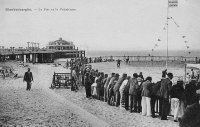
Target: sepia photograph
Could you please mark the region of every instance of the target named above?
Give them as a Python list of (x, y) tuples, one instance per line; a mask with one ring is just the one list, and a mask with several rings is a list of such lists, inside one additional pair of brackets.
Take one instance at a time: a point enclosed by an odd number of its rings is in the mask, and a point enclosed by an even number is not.
[(200, 127), (200, 1), (196, 0), (86, 0), (0, 0), (0, 127)]

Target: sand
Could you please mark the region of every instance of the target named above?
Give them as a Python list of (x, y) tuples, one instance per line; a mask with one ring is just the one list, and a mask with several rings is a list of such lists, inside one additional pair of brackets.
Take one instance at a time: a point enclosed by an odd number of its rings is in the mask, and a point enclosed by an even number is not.
[[(107, 105), (106, 103), (98, 100), (85, 98), (85, 92), (83, 87), (77, 92), (73, 92), (69, 89), (62, 88), (58, 89), (49, 89), (52, 81), (52, 76), (54, 72), (70, 72), (61, 66), (55, 67), (51, 64), (34, 64), (36, 65), (29, 64), (30, 67), (33, 74), (34, 78), (33, 86), (31, 91), (26, 91), (26, 83), (22, 81), (22, 78), (7, 78), (4, 80), (0, 77), (0, 126), (42, 126), (81, 127), (89, 127), (87, 126), (96, 127), (104, 127), (108, 126), (119, 127), (178, 127), (178, 123), (173, 122), (172, 118), (168, 118), (171, 120), (163, 121), (157, 118), (152, 118), (143, 116), (137, 113), (130, 113), (124, 110), (119, 109), (119, 108)], [(114, 71), (118, 71), (123, 74), (124, 70), (130, 71), (133, 68), (125, 65), (120, 69), (115, 69), (115, 63), (107, 63), (105, 67), (105, 63), (99, 63), (97, 64), (93, 64), (93, 67), (96, 67), (100, 70), (110, 72)], [(11, 63), (11, 64), (19, 75), (23, 75), (27, 68), (19, 67), (15, 64)]]

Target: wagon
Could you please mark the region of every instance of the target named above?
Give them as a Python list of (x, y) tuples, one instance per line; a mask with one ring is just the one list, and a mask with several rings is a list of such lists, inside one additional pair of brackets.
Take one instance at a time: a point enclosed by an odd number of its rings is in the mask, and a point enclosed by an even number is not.
[(71, 87), (71, 73), (55, 73), (55, 71), (52, 79), (51, 89), (52, 87), (52, 89), (55, 88), (61, 88), (59, 87), (69, 88), (70, 85)]

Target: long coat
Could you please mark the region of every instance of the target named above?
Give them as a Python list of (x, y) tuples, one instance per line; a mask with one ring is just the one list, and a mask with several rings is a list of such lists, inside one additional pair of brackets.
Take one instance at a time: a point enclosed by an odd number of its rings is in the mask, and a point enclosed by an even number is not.
[(182, 127), (199, 127), (200, 125), (200, 104), (196, 103), (197, 104), (194, 104), (190, 106), (187, 108), (186, 109), (186, 110), (182, 118), (181, 119), (179, 126)]
[(137, 93), (139, 86), (137, 78), (130, 78), (129, 80), (130, 84), (129, 93), (131, 95), (137, 95)]
[(195, 81), (191, 81), (188, 85), (187, 83), (185, 87), (185, 93), (184, 91), (185, 97), (186, 105), (190, 105), (196, 103), (198, 103), (198, 98), (196, 92), (197, 89), (195, 84), (196, 82)]
[(177, 84), (172, 86), (171, 93), (171, 98), (174, 98), (183, 99), (184, 94), (184, 90), (183, 85), (178, 82)]
[(108, 77), (104, 85), (104, 87), (106, 90), (112, 77)]
[(85, 88), (87, 89), (91, 88), (91, 83), (89, 75), (88, 78), (86, 75), (84, 80)]
[(122, 84), (122, 82), (126, 79), (123, 77), (121, 77), (116, 83), (113, 89), (114, 91), (115, 94), (118, 90), (119, 92), (119, 89)]
[(31, 82), (33, 79), (32, 72), (25, 72), (24, 79), (24, 81), (29, 82)]
[(142, 85), (142, 91), (141, 96), (150, 97), (151, 97), (151, 85), (152, 83), (151, 82), (147, 80), (148, 81), (145, 81)]
[(166, 79), (162, 79), (161, 82), (160, 93), (160, 97), (166, 99), (170, 98), (169, 97), (172, 86), (172, 82), (167, 78)]

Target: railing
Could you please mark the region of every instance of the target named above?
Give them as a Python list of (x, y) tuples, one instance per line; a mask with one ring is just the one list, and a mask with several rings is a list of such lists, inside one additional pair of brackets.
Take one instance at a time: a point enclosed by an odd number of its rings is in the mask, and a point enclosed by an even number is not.
[[(15, 50), (7, 49), (0, 49), (0, 54), (3, 55), (18, 54), (24, 54), (31, 53), (34, 52), (32, 53), (39, 52), (59, 52), (60, 51), (61, 52), (70, 51), (74, 52), (72, 51), (78, 51), (78, 49), (68, 50), (63, 50), (49, 49), (43, 48), (45, 49), (13, 49)], [(82, 51), (81, 49), (80, 51)]]
[[(144, 61), (149, 62), (162, 62), (166, 61), (166, 56), (129, 56), (129, 60), (129, 62), (140, 62)], [(126, 60), (128, 57), (128, 56), (102, 56), (98, 57), (92, 57), (88, 58), (88, 62), (90, 63), (99, 62), (114, 61), (118, 60), (118, 59), (122, 61), (126, 61)], [(192, 57), (176, 56), (168, 56), (168, 61), (171, 62), (189, 62), (200, 63), (200, 57)]]

